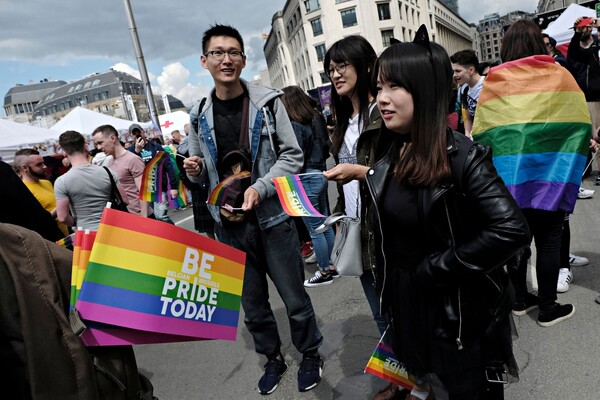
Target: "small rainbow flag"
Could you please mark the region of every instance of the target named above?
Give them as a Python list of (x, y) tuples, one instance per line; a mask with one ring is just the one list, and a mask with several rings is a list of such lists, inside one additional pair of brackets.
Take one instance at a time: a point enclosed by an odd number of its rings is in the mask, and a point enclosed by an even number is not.
[(325, 217), (314, 208), (306, 194), (304, 187), (301, 181), (301, 175), (308, 175), (306, 174), (294, 174), (296, 175), (285, 176), (274, 178), (272, 180), (274, 184), (281, 204), (284, 211), (290, 216), (311, 217)]
[(365, 368), (364, 372), (371, 374), (394, 384), (410, 390), (414, 387), (414, 382), (410, 378), (401, 362), (397, 360), (397, 358), (390, 347), (384, 343), (384, 339), (387, 332), (387, 329), (376, 347)]
[(520, 207), (551, 211), (562, 210), (569, 213), (573, 212), (587, 157), (591, 132), (591, 121), (584, 95), (571, 75), (565, 68), (556, 64), (551, 56), (537, 55), (505, 63), (492, 69), (485, 81), (478, 103), (472, 135), (474, 140), (492, 148), (494, 164), (500, 176)]
[(69, 249), (73, 249), (74, 243), (74, 239), (75, 233), (72, 233), (57, 241), (55, 243), (62, 247), (68, 248)]
[(162, 178), (162, 171), (167, 155), (164, 151), (159, 151), (145, 166), (142, 177), (142, 182), (139, 194), (139, 199), (148, 202), (160, 202), (162, 199), (163, 186), (165, 183)]
[(251, 178), (251, 172), (247, 171), (242, 171), (232, 175), (224, 179), (213, 189), (209, 195), (207, 200), (207, 204), (219, 206), (222, 202), (223, 198), (227, 193), (228, 189), (232, 183), (240, 180), (247, 179)]
[(83, 320), (103, 323), (131, 329), (188, 338), (236, 340), (245, 263), (245, 253), (209, 238), (172, 225), (107, 208), (104, 212), (94, 242), (76, 306)]
[[(180, 179), (179, 184), (177, 188), (178, 192), (178, 197), (174, 199), (170, 197), (170, 193), (168, 196), (168, 202), (170, 207), (175, 208), (183, 207), (187, 205), (190, 200), (188, 199), (186, 187)], [(163, 146), (165, 152), (169, 154), (176, 175), (179, 176), (180, 175), (180, 171), (176, 161), (176, 150), (175, 152), (172, 145), (170, 146)], [(169, 190), (172, 189), (169, 181)]]

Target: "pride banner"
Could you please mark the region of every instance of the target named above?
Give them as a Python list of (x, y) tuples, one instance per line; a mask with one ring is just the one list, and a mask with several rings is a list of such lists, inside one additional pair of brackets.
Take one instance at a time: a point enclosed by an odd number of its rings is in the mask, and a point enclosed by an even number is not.
[(378, 377), (396, 385), (401, 386), (410, 390), (413, 388), (414, 384), (408, 375), (402, 363), (398, 361), (390, 346), (384, 343), (384, 339), (387, 332), (386, 330), (369, 360), (365, 368), (364, 372)]
[(554, 58), (547, 56), (533, 56), (505, 63), (492, 69), (485, 81), (478, 103), (472, 134), (474, 140), (492, 148), (494, 166), (520, 207), (552, 211), (559, 209), (571, 213), (574, 207), (586, 162), (591, 134), (591, 121), (584, 95), (571, 75), (566, 69), (554, 63)]
[(237, 332), (245, 262), (245, 253), (201, 235), (192, 233), (182, 228), (111, 209), (105, 209), (91, 252), (76, 304), (76, 308), (84, 321), (93, 321), (141, 331), (193, 338), (235, 340)]
[(301, 181), (301, 176), (306, 174), (294, 174), (296, 175), (285, 176), (274, 178), (272, 180), (274, 184), (281, 204), (284, 211), (290, 216), (309, 217), (325, 217), (314, 208), (306, 194), (304, 187)]
[(159, 151), (145, 166), (142, 176), (142, 181), (139, 193), (139, 199), (150, 202), (160, 202), (162, 199), (163, 185), (168, 184), (162, 180), (163, 175), (162, 171), (166, 160), (168, 156), (164, 151)]

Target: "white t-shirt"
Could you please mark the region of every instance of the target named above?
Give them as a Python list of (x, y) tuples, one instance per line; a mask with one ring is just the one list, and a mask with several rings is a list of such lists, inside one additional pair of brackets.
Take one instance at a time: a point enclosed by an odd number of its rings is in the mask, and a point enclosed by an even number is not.
[(478, 101), (482, 88), (486, 76), (482, 76), (479, 80), (473, 87), (469, 87), (467, 94), (467, 101), (469, 114), (474, 117)]
[[(341, 147), (338, 155), (339, 163), (357, 164), (357, 142), (361, 132), (362, 132), (362, 121), (359, 125), (359, 116), (358, 114), (353, 118), (351, 118), (344, 136), (344, 141)], [(342, 186), (345, 200), (345, 213), (349, 216), (360, 216), (360, 206), (359, 185), (359, 181), (354, 180)]]

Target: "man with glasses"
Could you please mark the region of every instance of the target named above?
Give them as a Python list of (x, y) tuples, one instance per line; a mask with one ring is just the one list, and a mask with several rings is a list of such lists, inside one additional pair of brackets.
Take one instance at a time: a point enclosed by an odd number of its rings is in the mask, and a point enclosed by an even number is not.
[[(259, 380), (258, 389), (261, 394), (270, 394), (276, 389), (281, 377), (288, 367), (281, 353), (281, 341), (274, 315), (269, 303), (267, 275), (271, 278), (286, 307), (293, 344), (304, 356), (298, 372), (298, 387), (301, 392), (314, 388), (320, 382), (323, 360), (317, 351), (323, 339), (317, 325), (311, 301), (303, 286), (304, 272), (298, 236), (293, 224), (280, 205), (271, 178), (298, 173), (303, 164), (303, 156), (281, 99), (282, 91), (252, 85), (239, 77), (246, 64), (243, 41), (238, 31), (231, 26), (215, 25), (203, 34), (201, 64), (211, 73), (215, 86), (207, 100), (194, 107), (190, 115), (189, 157), (184, 160), (185, 171), (192, 182), (209, 181), (211, 190), (234, 170), (247, 170), (251, 172), (251, 183), (243, 193), (243, 203), (233, 216), (214, 205), (207, 205), (216, 222), (215, 233), (219, 240), (247, 253), (241, 304), (245, 314), (245, 324), (253, 337), (256, 351), (267, 356), (264, 375)], [(232, 154), (237, 154), (239, 162), (234, 165), (228, 161)]]

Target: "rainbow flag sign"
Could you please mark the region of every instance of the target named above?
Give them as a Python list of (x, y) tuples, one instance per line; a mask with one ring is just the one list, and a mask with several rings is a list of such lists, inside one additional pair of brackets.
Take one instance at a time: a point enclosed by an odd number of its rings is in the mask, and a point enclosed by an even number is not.
[[(236, 340), (245, 261), (245, 253), (203, 236), (172, 225), (107, 208), (104, 212), (89, 257), (89, 261), (75, 305), (82, 319), (145, 332), (151, 337), (155, 334), (161, 334), (159, 341), (183, 341), (182, 336), (189, 340), (206, 339)], [(117, 339), (125, 342), (134, 339), (138, 332)]]
[(472, 135), (474, 140), (492, 148), (494, 166), (520, 207), (552, 211), (561, 210), (572, 213), (585, 166), (591, 134), (591, 121), (584, 95), (571, 75), (566, 69), (556, 64), (551, 56), (533, 56), (505, 63), (492, 69), (485, 81), (478, 103)]
[(387, 332), (386, 330), (369, 360), (363, 372), (371, 374), (392, 383), (410, 390), (413, 388), (414, 384), (400, 361), (398, 361), (392, 350), (388, 345), (384, 343), (384, 339)]
[[(185, 186), (181, 180), (179, 180), (178, 191), (178, 197), (174, 199), (168, 196), (168, 201), (169, 205), (173, 208), (177, 208), (186, 206), (190, 200), (187, 195), (187, 191)], [(180, 171), (176, 161), (177, 153), (173, 146), (163, 146), (166, 153), (170, 156), (173, 167), (177, 176), (180, 176)], [(169, 190), (171, 187), (169, 183)], [(182, 157), (181, 155), (178, 156)]]
[(284, 211), (290, 216), (311, 217), (325, 217), (314, 208), (306, 194), (304, 187), (301, 181), (301, 176), (306, 174), (294, 174), (296, 175), (285, 176), (274, 178), (272, 180), (274, 184), (281, 204)]

